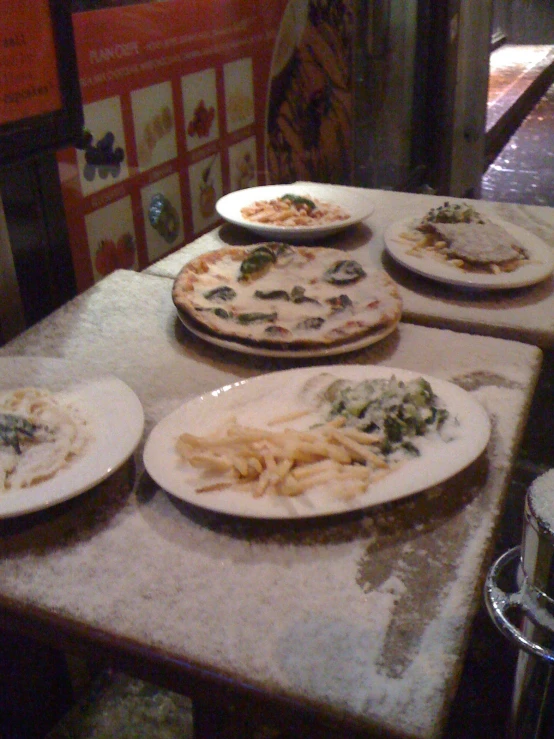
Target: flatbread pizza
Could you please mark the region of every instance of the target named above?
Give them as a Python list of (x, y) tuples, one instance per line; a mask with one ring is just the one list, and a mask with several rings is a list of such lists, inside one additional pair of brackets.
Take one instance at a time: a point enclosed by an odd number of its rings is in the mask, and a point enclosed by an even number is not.
[(402, 304), (395, 282), (382, 270), (367, 270), (340, 250), (323, 247), (307, 247), (269, 242), (252, 246), (228, 246), (195, 258), (184, 266), (174, 282), (172, 297), (177, 309), (198, 329), (208, 334), (252, 346), (282, 349), (305, 349), (331, 347), (357, 340), (395, 326), (401, 318)]

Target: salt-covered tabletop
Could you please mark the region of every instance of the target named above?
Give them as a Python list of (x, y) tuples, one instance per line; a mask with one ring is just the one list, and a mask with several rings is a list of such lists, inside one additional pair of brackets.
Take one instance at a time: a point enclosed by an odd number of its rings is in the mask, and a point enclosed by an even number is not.
[[(28, 612), (27, 621), (56, 623), (64, 633), (88, 634), (89, 641), (109, 639), (120, 646), (111, 655), (139, 654), (146, 661), (150, 649), (173, 658), (158, 660), (156, 676), (167, 684), (171, 675), (203, 672), (204, 679), (252, 690), (269, 702), (290, 701), (344, 725), (354, 725), (386, 735), (428, 739), (440, 736), (457, 683), (489, 560), (512, 465), (526, 420), (541, 361), (541, 350), (526, 344), (402, 323), (394, 333), (376, 345), (341, 357), (341, 362), (406, 368), (456, 382), (484, 405), (492, 420), (492, 438), (486, 454), (451, 480), (426, 493), (349, 516), (302, 522), (243, 522), (191, 507), (160, 490), (143, 471), (140, 446), (135, 454), (136, 474), (132, 486), (119, 474), (73, 500), (43, 512), (0, 522), (0, 623)], [(92, 371), (115, 373), (138, 394), (146, 414), (145, 436), (159, 420), (190, 397), (236, 380), (275, 370), (326, 363), (330, 360), (273, 360), (217, 349), (187, 334), (175, 315), (169, 279), (118, 270), (4, 347), (0, 356), (59, 357)]]
[[(508, 290), (477, 291), (443, 284), (415, 274), (394, 262), (384, 249), (384, 233), (388, 225), (413, 215), (423, 216), (429, 209), (445, 202), (445, 197), (367, 189), (367, 200), (375, 207), (370, 216), (361, 224), (340, 235), (331, 237), (320, 243), (347, 250), (366, 266), (384, 267), (398, 284), (404, 303), (403, 320), (420, 324), (470, 332), (527, 342), (545, 348), (554, 347), (554, 278), (550, 277), (534, 286)], [(554, 250), (554, 208), (447, 198), (450, 203), (470, 203), (482, 213), (523, 228), (538, 237)], [(246, 229), (224, 224), (149, 267), (147, 273), (174, 278), (182, 266), (193, 257), (227, 244), (250, 243), (264, 239), (251, 235)]]

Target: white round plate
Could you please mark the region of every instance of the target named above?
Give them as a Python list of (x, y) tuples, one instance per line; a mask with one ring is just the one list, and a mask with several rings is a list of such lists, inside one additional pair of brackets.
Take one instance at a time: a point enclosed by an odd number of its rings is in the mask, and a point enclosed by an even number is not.
[(44, 509), (76, 496), (102, 481), (120, 467), (131, 455), (140, 441), (144, 426), (144, 413), (140, 401), (131, 388), (119, 379), (111, 375), (94, 375), (76, 364), (57, 359), (37, 357), (0, 357), (0, 391), (21, 387), (43, 387), (75, 403), (87, 420), (91, 438), (84, 452), (50, 479), (35, 485), (0, 494), (0, 518), (7, 518)]
[[(250, 518), (283, 519), (313, 517), (348, 512), (399, 499), (438, 484), (464, 469), (484, 451), (490, 438), (490, 422), (486, 411), (470, 394), (454, 384), (406, 370), (367, 365), (332, 365), (275, 372), (225, 386), (187, 402), (156, 425), (147, 439), (144, 451), (144, 463), (147, 471), (159, 486), (176, 497), (196, 506), (217, 512)], [(266, 495), (255, 499), (250, 493), (229, 487), (218, 491), (197, 493), (196, 488), (208, 481), (201, 471), (180, 460), (175, 448), (179, 435), (184, 432), (200, 435), (211, 433), (233, 416), (241, 424), (263, 428), (278, 416), (310, 407), (301, 391), (307, 380), (324, 372), (356, 382), (367, 379), (396, 377), (404, 381), (423, 376), (429, 380), (433, 389), (450, 414), (449, 441), (432, 438), (417, 441), (422, 455), (406, 462), (382, 479), (370, 485), (366, 493), (349, 500), (339, 500), (323, 487), (293, 498)], [(271, 424), (273, 431), (291, 427), (304, 429), (323, 419), (316, 413), (309, 414), (285, 424)]]
[[(287, 185), (272, 185), (248, 188), (229, 193), (218, 200), (216, 207), (218, 214), (229, 222), (246, 228), (262, 236), (266, 239), (303, 242), (322, 238), (332, 235), (364, 220), (373, 212), (373, 207), (364, 191), (343, 186), (317, 183), (296, 183)], [(292, 227), (254, 223), (241, 216), (241, 209), (259, 200), (268, 200), (281, 197), (289, 193), (318, 199), (328, 203), (338, 205), (345, 209), (350, 215), (349, 219), (321, 225)]]
[(506, 272), (498, 274), (466, 272), (459, 268), (439, 260), (432, 255), (410, 253), (414, 243), (402, 236), (408, 232), (421, 220), (421, 216), (414, 216), (392, 224), (386, 229), (384, 237), (387, 251), (395, 260), (411, 271), (435, 280), (453, 285), (487, 290), (517, 288), (535, 284), (548, 278), (554, 270), (554, 250), (534, 234), (514, 224), (493, 217), (489, 218), (499, 224), (522, 244), (530, 256), (530, 261), (512, 272)]
[(196, 336), (218, 347), (233, 350), (247, 355), (280, 358), (309, 358), (333, 356), (359, 350), (375, 344), (385, 338), (395, 330), (400, 319), (390, 326), (361, 338), (334, 346), (300, 349), (288, 349), (270, 348), (245, 344), (240, 342), (218, 337), (204, 332), (191, 322), (184, 312), (177, 309), (178, 316), (184, 326)]

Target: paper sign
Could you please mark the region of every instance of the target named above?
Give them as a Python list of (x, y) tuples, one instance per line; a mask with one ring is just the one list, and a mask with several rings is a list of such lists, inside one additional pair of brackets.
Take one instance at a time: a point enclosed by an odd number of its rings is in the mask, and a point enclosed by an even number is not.
[(0, 125), (60, 110), (62, 105), (55, 46), (48, 0), (0, 0)]

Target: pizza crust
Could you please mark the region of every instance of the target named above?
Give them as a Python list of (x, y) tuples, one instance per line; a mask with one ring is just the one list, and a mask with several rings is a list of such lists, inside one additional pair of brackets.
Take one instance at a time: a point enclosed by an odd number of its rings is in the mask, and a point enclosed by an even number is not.
[[(172, 297), (177, 309), (199, 330), (213, 336), (264, 348), (295, 349), (329, 347), (360, 339), (394, 327), (401, 317), (402, 303), (396, 285), (383, 270), (365, 271), (343, 251), (322, 247), (296, 247), (270, 242), (247, 247), (237, 246), (225, 247), (193, 259), (182, 268), (173, 285)], [(244, 264), (250, 264), (253, 252), (276, 255), (256, 273), (241, 274)], [(326, 277), (329, 270), (334, 272)]]

